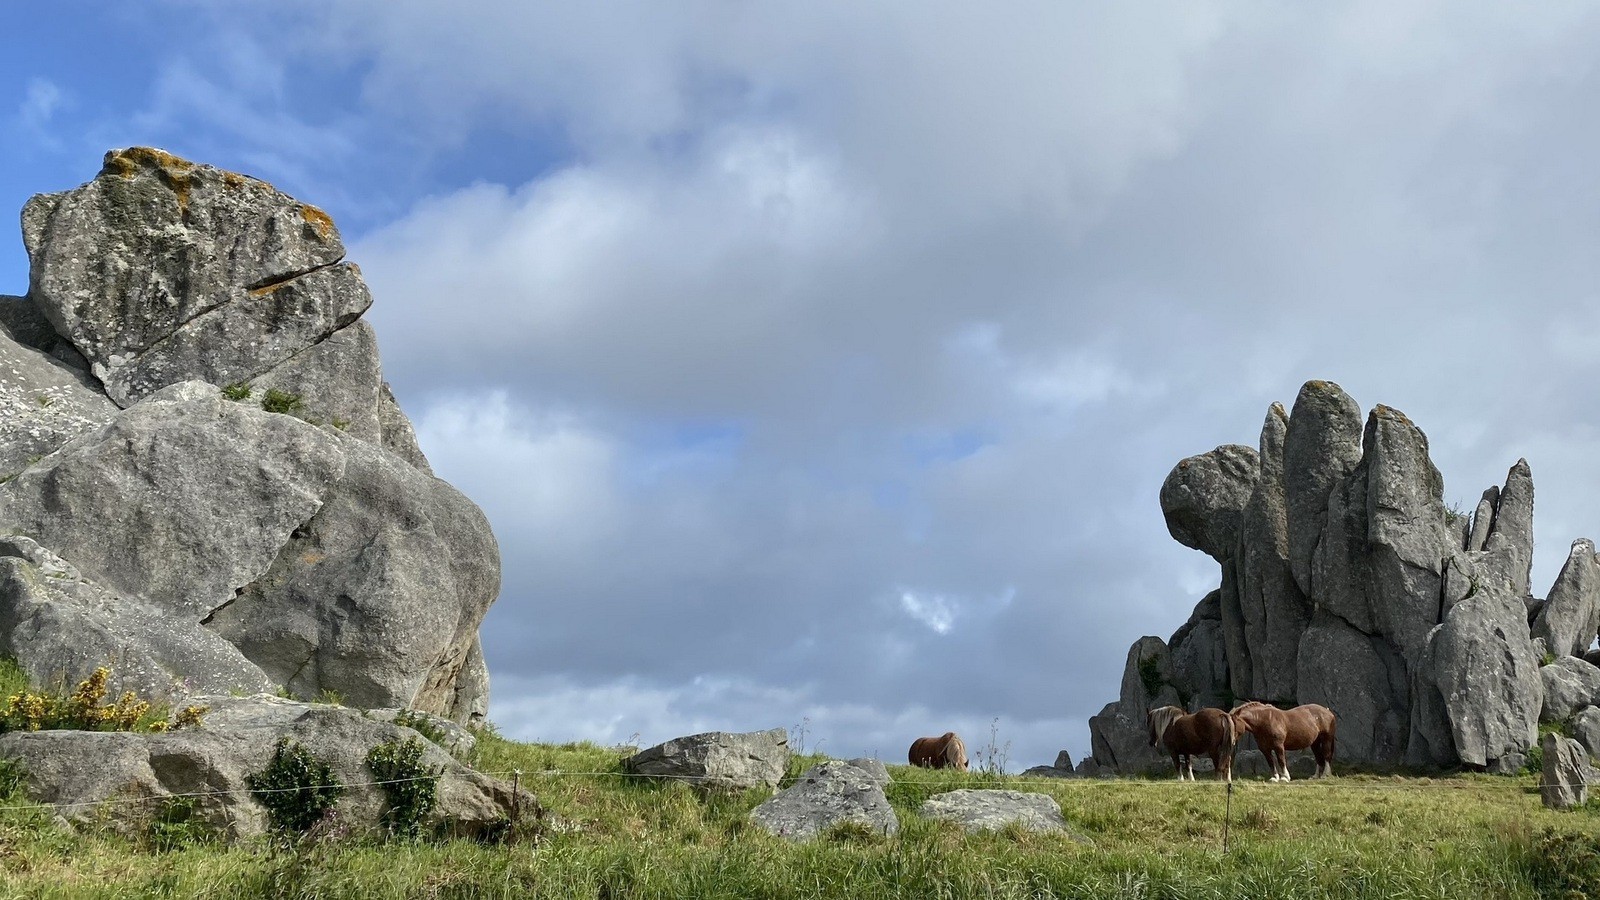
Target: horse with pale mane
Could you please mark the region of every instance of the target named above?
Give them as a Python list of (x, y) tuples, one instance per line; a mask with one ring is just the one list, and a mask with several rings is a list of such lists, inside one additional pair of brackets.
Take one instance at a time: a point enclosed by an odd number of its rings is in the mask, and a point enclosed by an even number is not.
[(1229, 715), (1239, 730), (1252, 734), (1273, 770), (1271, 782), (1287, 782), (1291, 780), (1285, 754), (1286, 750), (1312, 749), (1318, 767), (1312, 778), (1333, 777), (1332, 765), (1335, 749), (1337, 717), (1330, 709), (1317, 704), (1305, 704), (1286, 711), (1259, 701), (1249, 701), (1234, 708)]
[(964, 744), (959, 736), (954, 732), (948, 732), (938, 737), (924, 737), (916, 739), (912, 744), (908, 753), (910, 765), (931, 768), (952, 768), (964, 771), (968, 770), (968, 761)]
[(1231, 764), (1237, 737), (1236, 723), (1230, 714), (1217, 708), (1206, 708), (1189, 715), (1179, 706), (1166, 706), (1151, 710), (1146, 714), (1151, 746), (1165, 748), (1171, 755), (1179, 780), (1195, 781), (1192, 756), (1203, 752), (1212, 759), (1217, 779), (1231, 781)]

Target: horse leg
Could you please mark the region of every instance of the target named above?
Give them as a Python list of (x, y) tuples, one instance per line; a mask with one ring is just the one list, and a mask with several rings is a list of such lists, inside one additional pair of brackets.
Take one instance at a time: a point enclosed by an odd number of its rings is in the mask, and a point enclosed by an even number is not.
[(1282, 775), (1281, 781), (1284, 783), (1290, 782), (1292, 779), (1287, 761), (1286, 752), (1284, 747), (1280, 745), (1277, 750), (1278, 762)]
[(1184, 775), (1183, 768), (1179, 753), (1175, 751), (1171, 751), (1171, 755), (1176, 774), (1176, 778), (1180, 782), (1184, 780)]

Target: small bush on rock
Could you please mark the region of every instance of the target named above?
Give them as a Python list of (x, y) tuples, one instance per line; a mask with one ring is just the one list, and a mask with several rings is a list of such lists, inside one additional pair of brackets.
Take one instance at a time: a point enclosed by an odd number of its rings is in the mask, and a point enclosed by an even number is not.
[(279, 740), (272, 759), (264, 771), (245, 777), (255, 799), (267, 809), (273, 829), (281, 833), (304, 835), (328, 814), (345, 791), (345, 787), (335, 776), (330, 766), (304, 748), (285, 737)]
[(387, 742), (376, 746), (368, 753), (366, 764), (375, 776), (387, 799), (387, 805), (383, 817), (383, 825), (392, 836), (413, 839), (420, 834), (422, 824), (435, 807), (437, 799), (437, 782), (444, 769), (422, 763), (424, 747), (416, 738), (409, 738), (402, 742)]
[(261, 406), (265, 411), (283, 414), (292, 414), (300, 410), (303, 406), (303, 397), (299, 394), (286, 392), (270, 387), (262, 397)]
[(240, 381), (228, 384), (221, 389), (224, 397), (229, 400), (237, 402), (248, 400), (252, 393), (252, 388), (248, 383)]

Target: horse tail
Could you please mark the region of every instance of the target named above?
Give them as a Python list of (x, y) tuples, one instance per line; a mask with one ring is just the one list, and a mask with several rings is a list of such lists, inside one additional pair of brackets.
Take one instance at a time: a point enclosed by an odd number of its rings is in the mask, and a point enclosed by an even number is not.
[(1225, 743), (1230, 754), (1232, 753), (1236, 745), (1238, 739), (1237, 728), (1237, 724), (1232, 714), (1224, 714), (1223, 732)]

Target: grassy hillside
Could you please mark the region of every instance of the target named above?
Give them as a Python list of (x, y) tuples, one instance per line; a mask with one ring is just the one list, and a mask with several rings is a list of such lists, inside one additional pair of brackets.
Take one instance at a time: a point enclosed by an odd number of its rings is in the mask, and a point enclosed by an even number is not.
[[(226, 849), (183, 827), (148, 828), (137, 838), (118, 837), (108, 829), (76, 834), (55, 830), (37, 813), (18, 809), (0, 815), (0, 895), (22, 897), (386, 897), (788, 898), (1285, 897), (1579, 897), (1600, 882), (1600, 816), (1593, 810), (1557, 813), (1542, 809), (1532, 779), (1477, 776), (1425, 779), (1354, 776), (1329, 782), (1241, 783), (1234, 789), (1229, 853), (1221, 853), (1226, 794), (1216, 783), (1047, 781), (891, 767), (890, 794), (904, 827), (893, 839), (846, 826), (809, 845), (790, 845), (747, 826), (745, 815), (766, 792), (703, 797), (681, 784), (661, 784), (617, 775), (618, 753), (589, 745), (516, 744), (488, 735), (474, 763), (486, 771), (518, 770), (556, 817), (505, 845), (384, 843), (350, 834), (290, 849), (267, 842)], [(1050, 793), (1087, 843), (1015, 831), (972, 836), (915, 814), (923, 799), (947, 788), (1000, 786)], [(811, 762), (797, 759), (792, 774)]]

